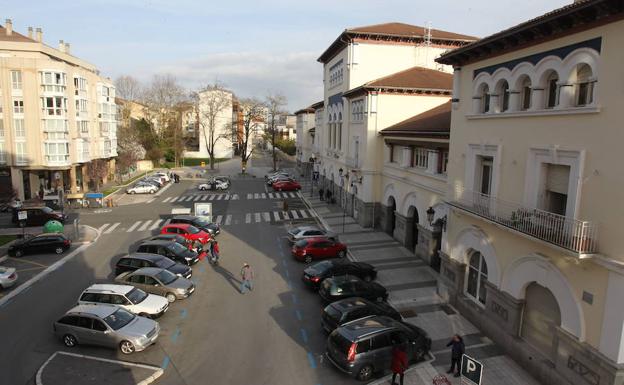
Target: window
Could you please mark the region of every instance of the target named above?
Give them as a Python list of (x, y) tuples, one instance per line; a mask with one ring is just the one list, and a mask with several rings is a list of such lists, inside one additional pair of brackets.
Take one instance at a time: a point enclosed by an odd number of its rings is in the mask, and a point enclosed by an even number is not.
[(40, 80), (43, 92), (65, 92), (66, 84), (66, 74), (61, 72), (54, 72), (46, 71), (44, 72), (40, 72)]
[(92, 326), (93, 330), (99, 331), (102, 332), (107, 330), (107, 328), (104, 324), (104, 323), (99, 320), (93, 320), (93, 324)]
[(412, 167), (421, 168), (426, 169), (428, 166), (428, 150), (424, 148), (423, 148), (415, 147), (417, 148), (413, 148), (412, 158), (413, 157), (412, 163)]
[(503, 112), (507, 111), (509, 108), (509, 101), (510, 95), (509, 90), (509, 86), (507, 81), (502, 81), (498, 91), (499, 105), (500, 111)]
[(443, 151), (442, 154), (441, 168), (441, 172), (442, 174), (446, 174), (449, 160), (449, 151)]
[(21, 90), (22, 88), (22, 75), (21, 71), (13, 70), (15, 71), (11, 71), (11, 75), (12, 89), (17, 90)]
[(129, 278), (128, 281), (133, 283), (142, 284), (145, 282), (145, 276), (141, 275), (134, 275)]
[(488, 269), (487, 271), (487, 263), (479, 251), (474, 251), (470, 257), (468, 269), (468, 276), (466, 290), (466, 294), (484, 305), (486, 301), (486, 294), (485, 283), (487, 280)]
[(592, 74), (591, 68), (586, 64), (581, 64), (577, 69), (576, 106), (584, 106), (593, 103), (593, 94), (594, 82), (591, 80)]
[(342, 132), (342, 123), (338, 123), (337, 134), (337, 144), (336, 148), (339, 150), (343, 149), (342, 148), (341, 146)]
[(45, 97), (41, 98), (42, 108), (44, 115), (53, 116), (61, 116), (65, 114), (66, 110), (66, 99), (62, 97)]
[(13, 99), (13, 110), (14, 114), (23, 114), (24, 112), (24, 103), (22, 99)]
[(555, 164), (545, 163), (546, 171), (546, 179), (544, 196), (544, 200), (540, 208), (559, 215), (566, 215), (568, 195), (568, 191), (570, 176), (570, 166), (566, 165)]
[(520, 110), (526, 111), (527, 110), (531, 107), (531, 97), (532, 93), (531, 82), (530, 78), (526, 77), (522, 80), (521, 87), (521, 101)]
[(490, 99), (489, 88), (487, 85), (483, 85), (479, 94), (480, 102), (480, 111), (481, 113), (485, 113), (489, 112), (490, 108)]
[(364, 101), (363, 99), (359, 99), (352, 102), (352, 121), (355, 122), (362, 122), (364, 119)]
[(44, 145), (45, 153), (47, 160), (52, 162), (59, 161), (66, 161), (69, 156), (69, 145), (67, 142), (53, 143), (45, 143)]
[(78, 317), (76, 316), (66, 316), (62, 318), (58, 321), (61, 324), (73, 326), (76, 326), (78, 323)]
[(3, 139), (5, 135), (4, 126), (4, 120), (0, 118), (0, 140), (4, 140)]
[(76, 326), (83, 328), (90, 329), (92, 325), (92, 319), (87, 317), (77, 317), (78, 319), (77, 325)]
[(546, 108), (554, 108), (558, 104), (559, 100), (559, 89), (558, 84), (559, 78), (556, 72), (553, 71), (547, 78), (547, 101)]
[(385, 348), (390, 346), (391, 345), (391, 341), (390, 340), (389, 335), (384, 333), (373, 337), (371, 340), (371, 350), (375, 350)]
[(68, 132), (68, 124), (67, 120), (63, 119), (46, 119), (42, 122), (44, 122), (44, 127), (43, 127), (45, 132)]
[(14, 119), (14, 127), (15, 137), (18, 138), (25, 138), (25, 130), (24, 119)]
[(343, 76), (344, 72), (343, 67), (343, 60), (341, 60), (329, 68), (329, 83), (330, 87), (336, 86), (337, 85), (342, 84), (343, 80)]
[(74, 86), (76, 90), (82, 91), (86, 91), (87, 87), (87, 81), (85, 78), (79, 77), (75, 77), (74, 80)]
[(390, 163), (394, 163), (394, 145), (389, 145), (389, 161)]
[(2, 164), (6, 164), (7, 161), (6, 156), (5, 144), (4, 141), (0, 141), (0, 163)]

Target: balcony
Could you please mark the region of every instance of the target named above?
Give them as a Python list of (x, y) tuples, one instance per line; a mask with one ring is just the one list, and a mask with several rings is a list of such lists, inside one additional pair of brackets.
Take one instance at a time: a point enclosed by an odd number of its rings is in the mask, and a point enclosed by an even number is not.
[(45, 155), (46, 165), (51, 166), (66, 166), (71, 165), (71, 163), (69, 159), (69, 154), (62, 154), (60, 155)]
[(597, 253), (598, 227), (596, 223), (578, 220), (538, 209), (525, 207), (519, 204), (503, 200), (473, 191), (460, 189), (456, 191), (455, 198), (447, 204), (532, 237), (564, 249), (572, 253), (579, 259)]

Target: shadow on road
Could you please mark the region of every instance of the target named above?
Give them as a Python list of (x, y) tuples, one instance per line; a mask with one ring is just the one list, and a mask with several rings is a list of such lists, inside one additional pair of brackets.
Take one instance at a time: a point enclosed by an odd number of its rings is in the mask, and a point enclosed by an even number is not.
[(215, 272), (216, 272), (222, 276), (237, 292), (240, 292), (240, 289), (241, 281), (234, 276), (230, 271), (219, 265), (211, 264), (211, 266)]

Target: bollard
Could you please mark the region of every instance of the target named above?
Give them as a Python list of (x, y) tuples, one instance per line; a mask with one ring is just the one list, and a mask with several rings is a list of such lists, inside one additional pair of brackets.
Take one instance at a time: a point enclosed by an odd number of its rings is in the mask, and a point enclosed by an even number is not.
[(75, 240), (78, 240), (79, 238), (79, 219), (74, 219), (73, 223), (74, 227), (74, 230)]

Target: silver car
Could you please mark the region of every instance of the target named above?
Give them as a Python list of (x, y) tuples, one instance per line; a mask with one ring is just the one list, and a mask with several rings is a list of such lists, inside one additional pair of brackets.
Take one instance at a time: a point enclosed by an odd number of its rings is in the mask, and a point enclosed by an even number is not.
[(165, 269), (150, 267), (141, 268), (132, 272), (126, 272), (122, 273), (115, 278), (115, 281), (121, 284), (134, 286), (141, 289), (146, 292), (158, 295), (164, 296), (169, 302), (173, 302), (177, 299), (183, 299), (188, 297), (194, 292), (195, 288), (193, 282), (188, 279), (180, 277)]
[(292, 229), (288, 231), (288, 238), (291, 243), (295, 243), (299, 240), (308, 238), (325, 237), (335, 239), (336, 234), (334, 233), (319, 229), (318, 227), (312, 226), (301, 226)]
[(15, 268), (10, 267), (6, 267), (0, 266), (0, 288), (5, 289), (3, 288), (8, 288), (12, 286), (17, 282), (18, 276)]
[(73, 347), (79, 344), (94, 345), (117, 348), (124, 354), (130, 354), (136, 351), (141, 351), (155, 342), (158, 337), (160, 329), (158, 322), (136, 315), (122, 308), (111, 305), (78, 305), (70, 310), (53, 325), (56, 336), (60, 338), (67, 347)]
[(127, 189), (126, 192), (129, 194), (142, 194), (146, 193), (153, 194), (159, 189), (157, 187), (152, 185), (140, 183), (138, 183), (132, 187)]

